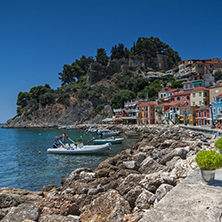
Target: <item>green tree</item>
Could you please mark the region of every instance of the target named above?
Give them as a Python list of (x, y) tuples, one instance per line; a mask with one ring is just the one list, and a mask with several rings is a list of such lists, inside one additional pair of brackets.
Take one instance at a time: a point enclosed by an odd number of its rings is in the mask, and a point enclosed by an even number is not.
[(129, 50), (125, 47), (124, 49), (124, 44), (120, 43), (119, 44), (112, 47), (111, 52), (111, 58), (112, 60), (115, 59), (128, 58), (129, 56)]
[(214, 75), (215, 81), (221, 80), (219, 79), (222, 79), (222, 71), (217, 71), (217, 73), (216, 71)]
[(135, 93), (133, 91), (127, 90), (123, 90), (119, 92), (115, 94), (114, 94), (113, 98), (111, 100), (111, 107), (114, 108), (123, 108), (124, 106), (124, 102), (128, 102), (126, 101), (131, 100), (135, 98)]
[(84, 74), (86, 74), (88, 70), (91, 63), (94, 62), (95, 62), (95, 61), (92, 56), (91, 56), (87, 58), (83, 55), (80, 59), (81, 60), (76, 60), (76, 62), (82, 71), (84, 71)]
[(62, 81), (62, 85), (70, 84), (71, 83), (75, 81), (75, 76), (73, 75), (72, 68), (70, 65), (65, 64), (63, 67), (63, 71), (59, 73), (59, 77), (60, 75), (59, 79)]
[(37, 102), (39, 102), (40, 96), (44, 94), (49, 91), (49, 88), (46, 86), (35, 86), (37, 87), (32, 87), (29, 92), (29, 94), (30, 98), (35, 99), (36, 99)]
[(101, 48), (97, 49), (96, 61), (102, 65), (106, 66), (108, 62), (109, 57), (106, 55), (106, 52), (104, 48)]
[(156, 98), (158, 95), (158, 93), (162, 87), (162, 86), (159, 79), (155, 79), (152, 83), (152, 84), (147, 85), (144, 89), (139, 95), (139, 97), (144, 99), (148, 97), (149, 98)]
[(131, 48), (131, 52), (134, 52), (135, 55), (143, 56), (148, 57), (154, 57), (158, 55), (156, 54), (162, 54), (167, 56), (167, 59), (170, 66), (171, 67), (175, 66), (181, 59), (176, 51), (175, 51), (168, 45), (161, 41), (160, 40), (159, 38), (155, 37), (155, 38), (151, 36), (150, 38), (144, 37), (139, 37), (135, 45)]
[(27, 105), (29, 100), (30, 100), (30, 96), (28, 92), (19, 92), (17, 100), (17, 105), (23, 108)]
[(49, 104), (50, 103), (54, 101), (55, 95), (52, 93), (48, 92), (44, 94), (39, 97), (39, 102), (43, 105)]

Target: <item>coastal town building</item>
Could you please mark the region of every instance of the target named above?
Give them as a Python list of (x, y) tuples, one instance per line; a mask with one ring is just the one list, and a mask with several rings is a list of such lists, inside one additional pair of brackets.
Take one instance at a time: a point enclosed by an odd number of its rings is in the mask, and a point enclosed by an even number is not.
[(161, 88), (161, 89), (158, 93), (158, 97), (159, 99), (163, 99), (167, 97), (167, 91), (171, 89), (167, 87), (165, 87)]
[(155, 122), (155, 107), (156, 103), (148, 102), (145, 102), (138, 104), (137, 109), (138, 107), (137, 118), (137, 124), (140, 125), (154, 124)]
[(221, 94), (222, 94), (222, 83), (215, 83), (213, 86), (209, 87), (209, 102), (211, 103), (216, 102), (216, 97)]
[(174, 75), (178, 78), (187, 78), (194, 75), (207, 74), (208, 74), (212, 75), (213, 71), (213, 70), (217, 69), (222, 68), (222, 60), (221, 60), (217, 58), (211, 58), (209, 59), (188, 59), (180, 61), (178, 67), (178, 72)]
[(209, 105), (211, 105), (210, 108), (210, 114), (211, 120), (210, 118), (211, 124), (212, 126), (213, 124), (213, 120), (214, 122), (217, 121), (218, 123), (222, 123), (222, 94), (218, 94), (220, 95), (216, 96), (216, 102), (213, 102)]
[(182, 106), (184, 107), (180, 107), (180, 121), (182, 121), (182, 123), (186, 125), (190, 125), (192, 126), (196, 124), (196, 109), (198, 109), (198, 107), (194, 106)]
[(209, 104), (209, 89), (208, 89), (204, 87), (198, 87), (196, 88), (195, 88), (191, 91), (190, 96), (190, 102), (192, 106), (201, 106), (202, 104), (207, 105)]
[(194, 75), (189, 77), (186, 81), (182, 83), (183, 85), (183, 89), (184, 91), (193, 89), (197, 87), (207, 87), (205, 88), (212, 86), (215, 80), (214, 76), (210, 74), (197, 74), (199, 75)]
[(137, 104), (140, 102), (134, 101), (126, 101), (128, 102), (124, 103), (124, 108), (115, 109), (113, 110), (114, 114), (114, 121), (117, 121), (125, 123), (134, 123), (138, 122), (136, 120)]
[(197, 126), (205, 126), (210, 124), (210, 111), (209, 106), (201, 105), (200, 108), (196, 109), (196, 120)]
[(172, 95), (167, 98), (168, 102), (169, 102), (173, 105), (174, 104), (179, 104), (177, 103), (183, 104), (188, 103), (189, 106), (190, 104), (190, 91), (186, 91), (188, 92), (184, 92), (176, 93)]
[(155, 123), (162, 123), (164, 120), (164, 115), (165, 115), (167, 110), (168, 110), (171, 105), (170, 103), (161, 103), (163, 104), (159, 104), (155, 105)]

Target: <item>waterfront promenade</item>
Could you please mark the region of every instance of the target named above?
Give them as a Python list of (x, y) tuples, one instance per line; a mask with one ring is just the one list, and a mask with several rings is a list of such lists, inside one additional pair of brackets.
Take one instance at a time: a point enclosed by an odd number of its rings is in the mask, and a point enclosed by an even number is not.
[(172, 222), (176, 221), (185, 222), (221, 222), (222, 214), (222, 169), (216, 171), (215, 184), (209, 185), (202, 184), (200, 172), (199, 168), (194, 171), (185, 179), (179, 184), (175, 187), (153, 208), (144, 213), (143, 217), (139, 222), (164, 222)]

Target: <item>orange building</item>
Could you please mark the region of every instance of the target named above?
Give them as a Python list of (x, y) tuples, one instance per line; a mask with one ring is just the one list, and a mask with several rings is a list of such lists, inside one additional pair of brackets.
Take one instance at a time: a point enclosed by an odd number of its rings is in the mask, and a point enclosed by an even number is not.
[(154, 124), (155, 122), (155, 107), (156, 103), (148, 102), (144, 102), (137, 105), (138, 110), (137, 115), (137, 124), (140, 125)]

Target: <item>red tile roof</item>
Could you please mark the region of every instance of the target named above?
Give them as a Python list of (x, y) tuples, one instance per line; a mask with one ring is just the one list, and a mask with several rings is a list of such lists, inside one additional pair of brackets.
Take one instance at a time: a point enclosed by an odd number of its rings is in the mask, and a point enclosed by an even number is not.
[(222, 94), (217, 95), (219, 96), (215, 96), (218, 97), (222, 97)]
[(220, 84), (216, 86), (216, 85), (209, 87), (209, 89), (220, 87), (222, 87), (222, 83), (220, 83)]
[(154, 106), (158, 104), (150, 102), (144, 102), (142, 103), (141, 103), (137, 106), (141, 106), (152, 105)]
[(176, 93), (168, 97), (182, 96), (185, 95), (190, 95), (190, 91), (186, 91), (188, 92), (184, 92)]
[(174, 92), (180, 89), (178, 88), (174, 89), (171, 89), (167, 91), (167, 93)]
[(209, 106), (205, 106), (205, 109), (203, 109), (199, 108), (194, 111), (205, 110), (209, 109)]
[(201, 91), (205, 90), (208, 91), (210, 90), (204, 87), (197, 87), (195, 88), (190, 92)]

